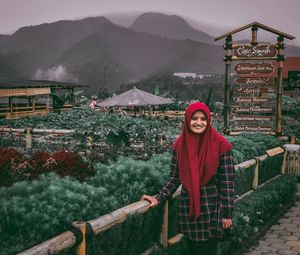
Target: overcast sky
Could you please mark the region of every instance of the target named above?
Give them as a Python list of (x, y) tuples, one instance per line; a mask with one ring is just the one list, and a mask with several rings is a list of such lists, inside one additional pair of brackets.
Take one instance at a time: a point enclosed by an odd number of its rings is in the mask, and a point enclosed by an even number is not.
[(300, 46), (300, 0), (202, 0), (0, 0), (0, 34), (12, 33), (20, 27), (29, 25), (33, 25), (65, 19), (77, 19), (89, 16), (96, 16), (114, 12), (151, 11), (167, 12), (187, 16), (191, 18), (213, 24), (225, 26), (230, 26), (236, 28), (252, 22), (257, 21), (289, 34), (297, 37), (296, 41)]

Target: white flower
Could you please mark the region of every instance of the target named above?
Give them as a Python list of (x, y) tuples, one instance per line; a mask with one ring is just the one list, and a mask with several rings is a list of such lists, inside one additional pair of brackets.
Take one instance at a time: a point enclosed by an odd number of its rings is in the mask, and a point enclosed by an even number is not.
[(261, 215), (262, 213), (259, 211), (256, 212), (257, 215)]
[(258, 228), (256, 226), (253, 230), (254, 232), (258, 232)]
[(243, 216), (244, 221), (248, 223), (250, 220), (249, 216), (245, 215), (246, 216)]

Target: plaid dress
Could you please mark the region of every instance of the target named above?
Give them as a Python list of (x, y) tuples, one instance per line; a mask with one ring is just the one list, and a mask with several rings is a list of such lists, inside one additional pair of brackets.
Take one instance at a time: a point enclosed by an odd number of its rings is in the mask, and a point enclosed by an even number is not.
[[(234, 169), (233, 154), (231, 150), (229, 150), (221, 157), (219, 167), (215, 176), (204, 187), (200, 189), (200, 218), (190, 217), (189, 214), (189, 205), (190, 201), (189, 194), (186, 188), (183, 186), (179, 197), (178, 210), (178, 224), (179, 232), (183, 233), (188, 239), (198, 241), (204, 241), (210, 238), (223, 238), (222, 218), (232, 218), (234, 199)], [(171, 196), (176, 190), (180, 184), (177, 160), (175, 149), (173, 152), (170, 176), (156, 197), (159, 202), (163, 202)]]

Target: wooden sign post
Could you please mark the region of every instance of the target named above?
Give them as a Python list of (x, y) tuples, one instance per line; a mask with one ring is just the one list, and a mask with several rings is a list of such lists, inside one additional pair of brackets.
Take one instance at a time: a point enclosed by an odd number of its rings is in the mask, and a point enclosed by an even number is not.
[[(292, 36), (257, 22), (254, 22), (247, 25), (215, 38), (215, 41), (226, 38), (226, 41), (224, 45), (225, 53), (224, 59), (225, 63), (225, 81), (224, 104), (224, 134), (230, 134), (230, 131), (257, 132), (263, 132), (267, 133), (274, 132), (279, 136), (282, 132), (282, 73), (284, 57), (283, 51), (284, 47), (283, 40), (286, 38), (291, 40), (296, 38)], [(251, 27), (252, 34), (251, 39), (251, 44), (232, 44), (232, 35)], [(278, 36), (277, 40), (277, 44), (259, 44), (257, 40), (257, 35), (258, 29), (266, 30)], [(234, 81), (235, 86), (230, 86), (231, 64), (232, 61), (243, 61), (236, 64), (234, 70), (238, 76)], [(274, 66), (270, 61), (278, 61), (277, 77), (275, 81), (273, 74), (276, 71)], [(276, 103), (269, 95), (276, 92)], [(275, 131), (273, 122), (274, 118), (276, 120), (275, 127)], [(232, 102), (230, 98), (231, 91), (233, 95)], [(275, 112), (275, 118), (271, 115)], [(261, 61), (258, 63), (254, 61)]]

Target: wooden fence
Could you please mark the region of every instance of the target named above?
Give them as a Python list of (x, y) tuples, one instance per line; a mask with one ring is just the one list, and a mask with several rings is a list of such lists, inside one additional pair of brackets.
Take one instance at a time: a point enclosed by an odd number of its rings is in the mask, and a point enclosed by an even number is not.
[[(123, 222), (130, 217), (136, 214), (142, 214), (146, 212), (150, 209), (148, 201), (139, 201), (118, 209), (112, 212), (86, 222), (74, 222), (73, 225), (79, 229), (80, 239), (79, 245), (73, 230), (71, 231), (67, 231), (29, 249), (17, 254), (20, 255), (52, 255), (75, 246), (76, 246), (76, 255), (86, 255), (86, 242), (85, 237), (87, 230), (86, 226), (91, 227), (93, 234), (97, 235), (112, 228), (114, 226)], [(260, 167), (262, 162), (266, 162), (268, 159), (278, 155), (284, 155), (283, 161), (281, 166), (281, 174), (285, 174), (287, 169), (289, 169), (289, 147), (285, 150), (280, 147), (272, 148), (274, 149), (267, 150), (265, 154), (235, 165), (235, 170), (247, 169), (255, 166), (255, 173), (252, 182), (252, 189), (235, 199), (236, 202), (248, 195), (267, 183), (279, 177), (281, 175), (276, 175), (265, 182), (259, 185), (260, 181)], [(165, 247), (171, 246), (181, 241), (183, 235), (179, 233), (170, 238), (168, 235), (168, 224), (169, 204), (168, 200), (164, 206), (163, 215), (163, 222), (160, 240), (160, 243)], [(180, 186), (177, 191), (173, 195), (173, 199), (177, 197), (180, 194), (181, 188)]]
[(299, 177), (300, 177), (300, 145), (294, 144), (285, 144), (284, 147), (286, 151), (285, 153), (286, 153), (285, 157), (287, 162), (287, 166), (286, 169), (287, 173), (295, 175)]

